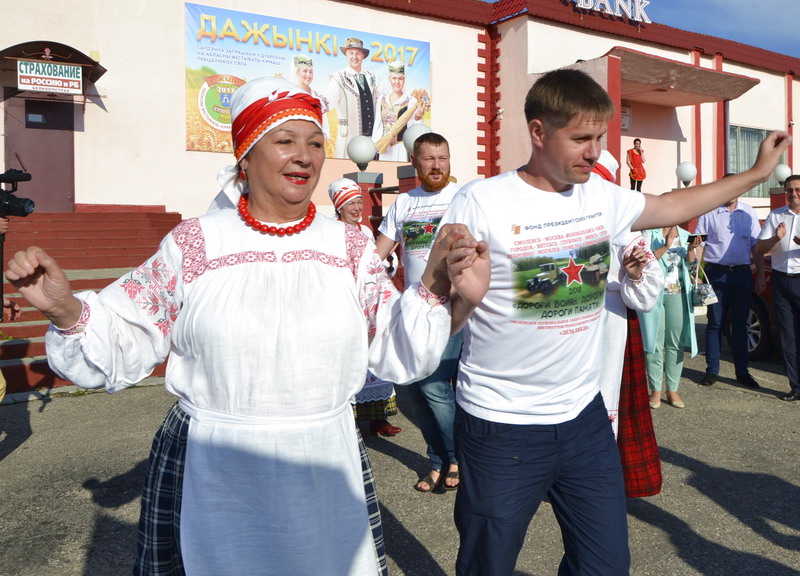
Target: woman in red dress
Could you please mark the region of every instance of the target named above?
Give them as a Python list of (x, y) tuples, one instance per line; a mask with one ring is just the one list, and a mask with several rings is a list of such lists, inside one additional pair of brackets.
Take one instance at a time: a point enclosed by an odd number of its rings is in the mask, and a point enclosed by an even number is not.
[(641, 147), (641, 140), (637, 138), (633, 140), (634, 148), (627, 150), (627, 164), (630, 170), (630, 189), (641, 192), (643, 180), (646, 178), (646, 172), (643, 165), (645, 161), (644, 153)]

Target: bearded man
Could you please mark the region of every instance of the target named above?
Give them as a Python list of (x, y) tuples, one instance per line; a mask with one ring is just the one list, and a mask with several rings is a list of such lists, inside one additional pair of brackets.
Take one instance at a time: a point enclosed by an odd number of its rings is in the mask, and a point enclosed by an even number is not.
[[(376, 244), (379, 253), (384, 260), (401, 242), (405, 285), (409, 286), (420, 280), (440, 221), (460, 187), (450, 180), (450, 155), (448, 141), (438, 133), (422, 134), (415, 142), (411, 159), (421, 185), (405, 194), (401, 194), (390, 208), (380, 227)], [(428, 474), (417, 482), (415, 489), (421, 492), (431, 492), (440, 487), (445, 490), (455, 490), (459, 482), (458, 465), (454, 455), (453, 428), (455, 413), (455, 399), (453, 389), (463, 338), (460, 332), (450, 339), (439, 366), (433, 374), (424, 380), (398, 389), (410, 394), (416, 422), (426, 441), (430, 467)]]

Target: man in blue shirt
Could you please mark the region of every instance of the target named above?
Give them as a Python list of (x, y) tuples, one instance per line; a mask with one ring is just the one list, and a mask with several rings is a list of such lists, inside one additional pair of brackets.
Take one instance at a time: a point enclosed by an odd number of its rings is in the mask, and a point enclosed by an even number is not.
[(708, 235), (705, 245), (705, 272), (719, 299), (718, 303), (709, 305), (707, 309), (706, 352), (706, 372), (699, 384), (709, 386), (715, 383), (718, 377), (722, 339), (722, 328), (726, 314), (730, 309), (731, 342), (737, 382), (751, 388), (760, 388), (758, 384), (748, 371), (747, 321), (753, 287), (751, 260), (756, 264), (756, 292), (760, 294), (765, 288), (763, 256), (754, 254), (753, 250), (762, 229), (753, 208), (735, 198), (722, 206), (699, 217), (695, 233)]

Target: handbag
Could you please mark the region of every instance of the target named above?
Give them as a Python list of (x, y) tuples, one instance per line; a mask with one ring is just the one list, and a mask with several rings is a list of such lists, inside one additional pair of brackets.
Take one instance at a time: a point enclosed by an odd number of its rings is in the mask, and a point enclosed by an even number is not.
[[(695, 306), (706, 306), (720, 302), (711, 284), (709, 283), (705, 273), (699, 262), (695, 274), (693, 292), (693, 302)], [(699, 276), (702, 270), (703, 281), (701, 283)]]

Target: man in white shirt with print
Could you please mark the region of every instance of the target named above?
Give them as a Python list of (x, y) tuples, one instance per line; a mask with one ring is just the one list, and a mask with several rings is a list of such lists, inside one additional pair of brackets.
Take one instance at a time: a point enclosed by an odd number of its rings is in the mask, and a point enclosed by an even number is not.
[[(382, 259), (386, 258), (398, 245), (402, 244), (405, 287), (419, 280), (425, 267), (430, 249), (441, 219), (459, 189), (458, 185), (450, 181), (450, 152), (447, 140), (439, 134), (428, 133), (420, 136), (415, 142), (411, 160), (422, 185), (398, 197), (381, 224), (376, 244)], [(426, 441), (430, 467), (430, 472), (415, 485), (415, 490), (428, 493), (440, 486), (447, 491), (458, 487), (459, 481), (458, 465), (454, 455), (453, 430), (455, 403), (453, 388), (463, 336), (459, 333), (451, 337), (437, 370), (428, 378), (405, 387), (411, 397), (416, 422)]]
[(565, 551), (559, 575), (628, 575), (630, 562), (623, 477), (612, 428), (599, 391), (603, 344), (602, 312), (610, 246), (630, 230), (658, 228), (689, 220), (766, 180), (792, 139), (779, 131), (765, 138), (753, 169), (718, 181), (657, 196), (642, 194), (590, 176), (615, 108), (606, 91), (587, 75), (576, 70), (564, 69), (543, 74), (529, 92), (524, 106), (532, 150), (528, 163), (519, 169), (466, 185), (454, 199), (442, 222), (464, 222), (478, 241), (487, 241), (489, 258), (481, 257), (463, 276), (478, 277), (486, 288), (473, 293), (465, 291), (451, 302), (455, 324), (466, 322), (457, 386), (456, 451), (462, 482), (456, 498), (454, 517), (461, 538), (455, 572), (460, 576), (511, 576), (530, 521), (544, 497), (548, 497), (561, 528)]

